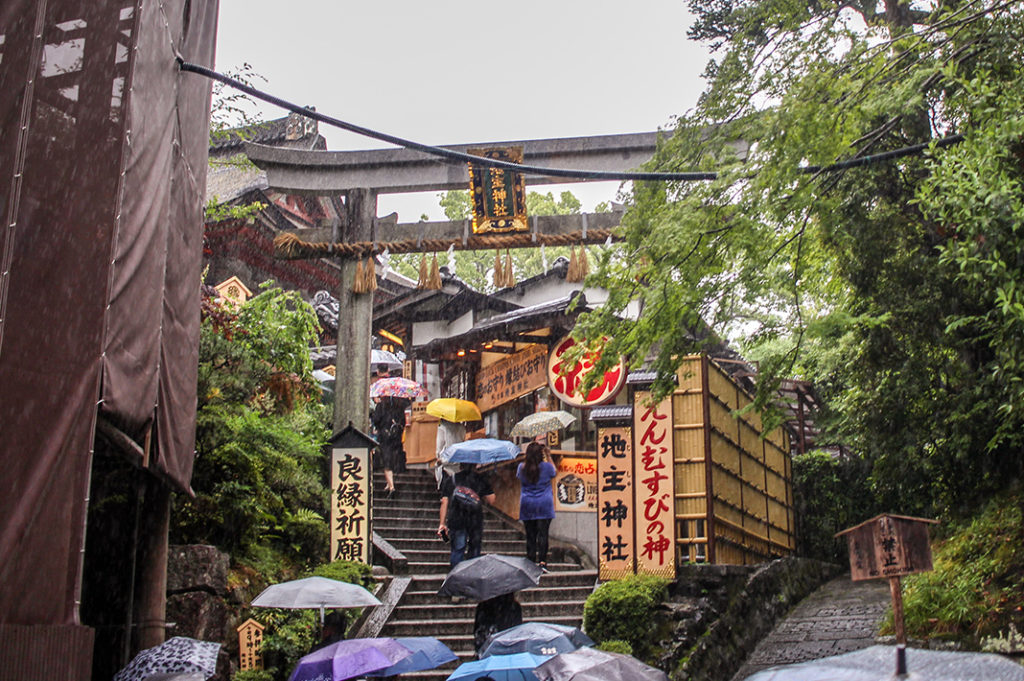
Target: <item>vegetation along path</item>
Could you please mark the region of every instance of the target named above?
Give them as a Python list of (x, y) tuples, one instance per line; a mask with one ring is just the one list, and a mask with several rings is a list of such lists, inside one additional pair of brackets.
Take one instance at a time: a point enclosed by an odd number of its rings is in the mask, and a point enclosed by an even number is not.
[(754, 673), (770, 666), (802, 662), (861, 649), (873, 645), (890, 601), (888, 583), (883, 580), (852, 582), (847, 575), (828, 582), (798, 604), (757, 647), (734, 677), (732, 681), (739, 681)]

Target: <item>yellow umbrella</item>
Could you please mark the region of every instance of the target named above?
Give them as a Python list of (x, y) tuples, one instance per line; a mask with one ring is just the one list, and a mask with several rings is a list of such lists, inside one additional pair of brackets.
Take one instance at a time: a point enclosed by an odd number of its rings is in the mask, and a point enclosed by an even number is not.
[(462, 422), (478, 420), (482, 418), (480, 410), (474, 402), (456, 398), (439, 398), (433, 400), (426, 405), (426, 413), (451, 422)]

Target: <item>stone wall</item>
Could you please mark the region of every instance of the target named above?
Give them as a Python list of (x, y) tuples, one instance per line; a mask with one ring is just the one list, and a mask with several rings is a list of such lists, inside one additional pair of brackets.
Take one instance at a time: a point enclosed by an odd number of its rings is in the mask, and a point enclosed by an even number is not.
[(668, 672), (673, 681), (718, 681), (731, 678), (758, 643), (794, 605), (841, 571), (838, 566), (802, 558), (784, 558), (757, 566), (686, 565), (679, 569), (677, 579), (669, 586), (669, 598), (659, 614), (658, 632), (667, 632), (660, 642), (655, 664)]
[[(228, 572), (230, 557), (212, 546), (198, 545), (174, 545), (169, 547), (167, 583), (167, 637), (182, 636), (230, 645), (234, 641), (237, 649), (233, 609), (228, 602)], [(218, 661), (218, 673), (213, 679), (217, 681), (229, 678), (230, 652), (223, 644)]]

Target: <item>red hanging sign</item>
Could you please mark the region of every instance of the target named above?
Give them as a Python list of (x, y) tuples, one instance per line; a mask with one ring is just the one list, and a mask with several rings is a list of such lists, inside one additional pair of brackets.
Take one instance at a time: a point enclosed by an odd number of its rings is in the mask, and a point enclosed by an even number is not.
[(589, 352), (585, 354), (581, 361), (570, 367), (563, 357), (569, 349), (576, 345), (576, 341), (567, 335), (554, 347), (548, 358), (548, 379), (549, 387), (558, 399), (569, 405), (577, 407), (593, 407), (613, 400), (625, 383), (627, 371), (625, 363), (622, 359), (611, 369), (606, 372), (599, 383), (584, 395), (580, 390), (585, 376), (591, 372), (600, 357), (600, 351)]

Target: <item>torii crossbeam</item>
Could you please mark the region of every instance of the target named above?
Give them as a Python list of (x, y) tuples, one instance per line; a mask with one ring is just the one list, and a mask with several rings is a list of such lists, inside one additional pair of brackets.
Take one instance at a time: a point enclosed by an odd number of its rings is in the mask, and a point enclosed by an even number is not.
[[(512, 248), (557, 243), (598, 243), (605, 242), (622, 213), (611, 213), (533, 217), (530, 233), (482, 237), (471, 234), (468, 221), (399, 224), (376, 218), (378, 194), (460, 189), (469, 187), (467, 166), (446, 163), (424, 153), (402, 149), (359, 151), (306, 151), (246, 143), (246, 154), (252, 162), (267, 173), (269, 187), (283, 192), (310, 195), (345, 196), (345, 222), (322, 234), (326, 249), (297, 248), (278, 257), (321, 257), (332, 254), (341, 256), (341, 284), (337, 293), (341, 311), (338, 324), (336, 397), (334, 417), (335, 431), (350, 421), (365, 430), (370, 422), (367, 389), (370, 377), (369, 344), (372, 331), (373, 295), (353, 293), (351, 286), (359, 257), (381, 249), (382, 244), (392, 244), (391, 252), (440, 251), (452, 245), (459, 249)], [(453, 145), (446, 148), (465, 152), (468, 148), (522, 146), (524, 165), (558, 168), (622, 172), (632, 170), (652, 158), (660, 132), (601, 136)], [(583, 180), (526, 174), (526, 185), (560, 184)]]

